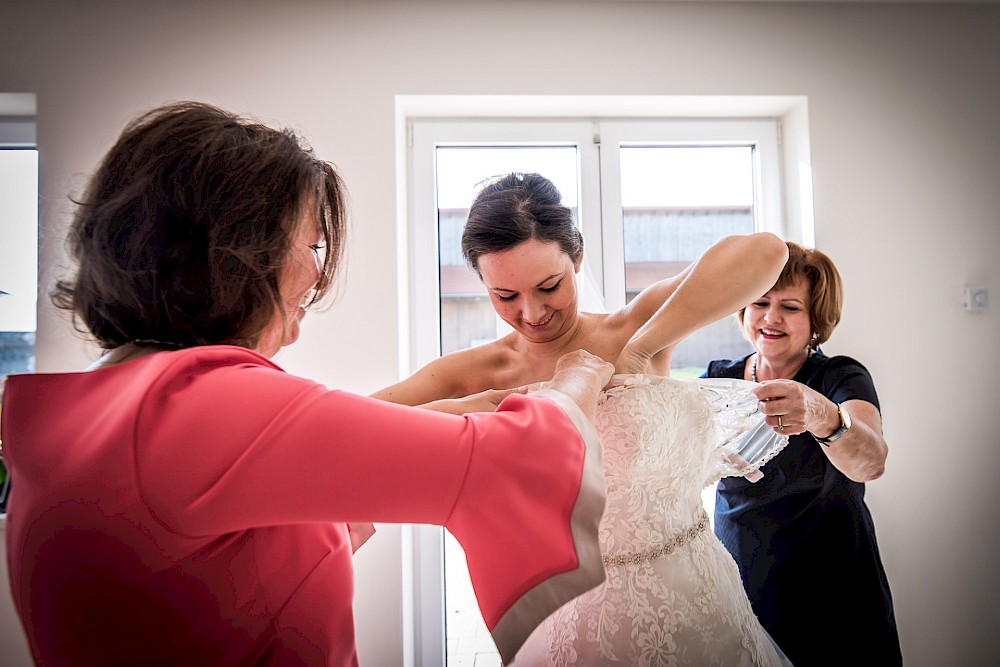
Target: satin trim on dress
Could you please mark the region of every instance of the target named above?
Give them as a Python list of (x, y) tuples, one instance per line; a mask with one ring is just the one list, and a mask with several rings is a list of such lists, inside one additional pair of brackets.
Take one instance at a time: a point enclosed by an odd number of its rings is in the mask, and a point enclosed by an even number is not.
[(509, 665), (529, 635), (554, 611), (570, 600), (594, 588), (604, 582), (606, 577), (598, 536), (598, 528), (605, 508), (606, 492), (603, 470), (603, 445), (594, 427), (568, 397), (556, 390), (542, 389), (531, 393), (552, 400), (563, 410), (580, 433), (586, 446), (580, 490), (571, 515), (571, 532), (579, 564), (577, 568), (551, 577), (529, 590), (516, 601), (490, 630), (504, 665)]

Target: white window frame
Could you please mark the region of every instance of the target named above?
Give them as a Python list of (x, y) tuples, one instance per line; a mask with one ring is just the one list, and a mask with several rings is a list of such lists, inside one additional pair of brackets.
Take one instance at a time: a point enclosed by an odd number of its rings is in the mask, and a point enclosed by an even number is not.
[(756, 231), (769, 231), (784, 237), (784, 221), (781, 191), (777, 120), (682, 120), (664, 119), (655, 121), (612, 121), (598, 123), (601, 150), (600, 159), (603, 236), (601, 242), (604, 298), (610, 312), (625, 306), (625, 272), (623, 240), (623, 213), (620, 184), (620, 151), (621, 147), (654, 146), (753, 146), (754, 173), (761, 176), (754, 184), (754, 225)]
[[(2, 289), (11, 278), (11, 272), (19, 279), (10, 282), (14, 284), (23, 285), (33, 284), (30, 297), (22, 296), (14, 317), (9, 317), (11, 311), (5, 311), (0, 323), (3, 332), (14, 331), (35, 331), (37, 337), (38, 213), (36, 200), (35, 207), (33, 230), (3, 228), (5, 224), (11, 224), (8, 218), (0, 216), (0, 238), (9, 245), (6, 249), (8, 254), (12, 248), (19, 257), (18, 261), (11, 263), (9, 253), (6, 258), (0, 255), (0, 259), (9, 271), (3, 271)], [(34, 94), (20, 94), (0, 93), (0, 150), (31, 150), (34, 154), (32, 184), (29, 189), (33, 190), (37, 199), (38, 187), (38, 153), (36, 137), (36, 104)], [(0, 489), (0, 498), (5, 500), (10, 488), (9, 471)], [(0, 540), (4, 539), (6, 511), (0, 513)], [(0, 301), (0, 310), (6, 305)], [(3, 213), (9, 213), (6, 205)], [(0, 294), (0, 299), (9, 298)]]
[[(496, 122), (454, 119), (447, 121), (426, 121), (408, 124), (407, 178), (411, 204), (406, 223), (407, 253), (400, 265), (409, 267), (407, 286), (410, 319), (408, 355), (412, 365), (402, 373), (408, 375), (440, 355), (440, 297), (438, 253), (439, 246), (435, 174), (435, 148), (445, 146), (505, 145), (518, 146), (577, 146), (579, 163), (591, 165), (589, 170), (580, 169), (579, 219), (599, 220), (599, 194), (596, 152), (592, 123), (565, 121)], [(444, 546), (441, 528), (414, 525), (405, 529), (404, 546), (404, 584), (408, 589), (404, 596), (404, 647), (407, 664), (444, 666), (446, 657), (445, 647)], [(593, 229), (588, 232), (598, 238), (601, 230)]]
[(580, 194), (578, 214), (585, 237), (599, 238), (601, 233), (599, 225), (600, 198), (597, 147), (593, 141), (593, 124), (589, 122), (544, 120), (504, 122), (465, 120), (427, 121), (412, 123), (411, 169), (410, 174), (413, 180), (411, 213), (408, 226), (409, 250), (407, 260), (410, 265), (409, 298), (415, 317), (421, 320), (410, 329), (412, 372), (439, 356), (440, 342), (438, 240), (438, 228), (435, 177), (435, 149), (439, 147), (472, 146), (576, 146), (581, 169), (578, 190)]
[[(755, 229), (773, 232), (784, 238), (809, 244), (813, 237), (811, 211), (811, 182), (800, 180), (810, 174), (806, 101), (800, 97), (698, 97), (398, 96), (396, 101), (400, 295), (400, 376), (405, 377), (440, 355), (437, 214), (434, 153), (437, 146), (486, 145), (576, 145), (580, 162), (579, 221), (588, 246), (588, 260), (610, 311), (625, 305), (624, 261), (606, 262), (606, 257), (623, 257), (620, 188), (601, 188), (601, 183), (619, 183), (618, 147), (630, 145), (753, 145), (761, 182), (755, 185)], [(413, 525), (404, 528), (403, 552), (404, 586), (404, 658), (406, 666), (445, 666), (443, 535), (440, 528)], [(786, 124), (795, 130), (791, 142), (783, 142), (783, 128)], [(782, 160), (799, 168), (782, 170)], [(592, 251), (597, 238), (600, 252)]]
[[(19, 229), (3, 229), (3, 224), (8, 224), (10, 220), (0, 217), (0, 239), (6, 237), (8, 243), (14, 243), (19, 260), (13, 264), (17, 269), (6, 268), (17, 272), (18, 277), (30, 272), (34, 286), (29, 305), (26, 296), (20, 296), (20, 306), (17, 312), (24, 312), (26, 307), (30, 306), (31, 315), (16, 317), (16, 324), (13, 328), (7, 327), (13, 319), (6, 317), (0, 318), (0, 325), (3, 331), (35, 331), (37, 327), (37, 278), (38, 268), (37, 261), (38, 241), (37, 226), (37, 204), (34, 211), (34, 227), (31, 231)], [(37, 195), (38, 189), (38, 151), (36, 141), (36, 127), (32, 107), (28, 107), (20, 98), (25, 97), (20, 95), (0, 94), (0, 150), (18, 150), (31, 151), (34, 155), (33, 166), (32, 187)], [(28, 283), (28, 278), (16, 281), (20, 285)]]

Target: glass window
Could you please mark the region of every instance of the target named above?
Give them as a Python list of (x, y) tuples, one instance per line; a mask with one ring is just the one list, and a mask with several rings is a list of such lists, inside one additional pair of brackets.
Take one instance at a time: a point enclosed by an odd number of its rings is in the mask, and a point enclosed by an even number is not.
[[(38, 155), (35, 149), (8, 149), (0, 146), (0, 219), (2, 226), (0, 249), (0, 399), (2, 395), (3, 380), (10, 374), (35, 371), (35, 348), (37, 285), (37, 229)], [(9, 481), (6, 470), (0, 460), (0, 514), (5, 511)]]
[[(510, 330), (495, 314), (478, 276), (464, 264), (459, 241), (471, 202), (486, 179), (514, 171), (540, 173), (555, 182), (584, 234), (587, 260), (605, 309), (617, 310), (652, 282), (677, 274), (723, 236), (765, 230), (781, 234), (775, 122), (736, 122), (510, 121), (427, 121), (412, 122), (408, 256), (411, 372), (439, 355), (492, 341)], [(419, 539), (419, 563), (444, 562), (444, 628), (433, 627), (424, 614), (419, 621), (425, 647), (444, 635), (444, 665), (501, 665), (501, 661), (478, 610), (461, 547), (448, 533), (429, 527), (415, 527), (419, 531), (439, 531), (437, 540)], [(673, 352), (671, 375), (698, 376), (712, 358), (740, 355), (749, 348), (731, 318), (724, 318), (690, 337)], [(423, 586), (439, 574), (431, 564), (416, 574)], [(705, 493), (706, 504), (710, 509), (715, 497)]]
[(37, 150), (29, 149), (16, 150), (0, 148), (0, 218), (3, 222), (3, 242), (0, 246), (0, 381), (10, 373), (34, 371), (34, 339), (36, 327), (37, 287), (37, 183), (38, 160)]
[[(462, 146), (436, 148), (436, 173), (438, 216), (441, 354), (445, 354), (495, 340), (509, 330), (507, 325), (497, 317), (479, 277), (465, 262), (461, 250), (461, 236), (471, 203), (485, 182), (493, 177), (513, 172), (540, 173), (552, 180), (562, 195), (564, 204), (577, 211), (578, 157), (575, 146)], [(445, 591), (445, 622), (447, 665), (499, 666), (501, 661), (476, 604), (462, 548), (450, 534), (444, 534)]]
[[(753, 146), (625, 146), (620, 149), (620, 170), (626, 303), (652, 283), (678, 274), (718, 241), (727, 235), (752, 233), (755, 229)], [(679, 344), (671, 356), (671, 376), (676, 377), (699, 377), (712, 359), (737, 357), (751, 350), (732, 318), (726, 318), (698, 331)]]
[(476, 273), (465, 263), (461, 250), (461, 236), (471, 203), (485, 182), (493, 177), (513, 172), (539, 173), (550, 179), (561, 192), (564, 204), (577, 212), (578, 161), (576, 147), (523, 146), (519, 147), (465, 147), (440, 147), (436, 149), (437, 168), (436, 172), (438, 215), (441, 353), (445, 354), (495, 340), (509, 329), (495, 314), (485, 289)]

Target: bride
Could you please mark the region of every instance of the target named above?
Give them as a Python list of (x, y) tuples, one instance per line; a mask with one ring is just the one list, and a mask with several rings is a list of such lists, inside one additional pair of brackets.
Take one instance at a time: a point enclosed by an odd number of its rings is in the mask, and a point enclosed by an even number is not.
[[(434, 402), (437, 409), (492, 410), (506, 393), (491, 390), (540, 384), (552, 376), (560, 355), (580, 348), (615, 364), (620, 386), (607, 390), (602, 413), (610, 507), (602, 524), (608, 583), (557, 611), (528, 641), (516, 664), (559, 664), (564, 659), (575, 664), (635, 663), (637, 646), (652, 646), (650, 664), (706, 664), (694, 647), (716, 642), (723, 626), (733, 628), (734, 643), (719, 664), (780, 664), (780, 655), (753, 616), (732, 560), (708, 529), (707, 517), (700, 514), (700, 490), (725, 474), (752, 474), (782, 443), (753, 431), (755, 401), (746, 387), (669, 379), (671, 349), (687, 335), (738, 310), (773, 285), (787, 258), (787, 245), (769, 232), (725, 237), (679, 274), (652, 284), (615, 313), (581, 312), (575, 278), (583, 262), (583, 239), (554, 184), (538, 174), (513, 173), (486, 185), (472, 204), (462, 239), (463, 255), (485, 284), (495, 311), (514, 331), (497, 341), (437, 358), (403, 381), (372, 394), (376, 398), (415, 406)], [(629, 502), (611, 509), (611, 497), (619, 480), (627, 483), (623, 493), (651, 510), (644, 519)], [(649, 632), (632, 632), (641, 617), (651, 619)], [(729, 467), (718, 463), (721, 456), (729, 456)], [(731, 615), (744, 603), (746, 613)], [(587, 638), (596, 638), (594, 653)], [(683, 555), (683, 566), (672, 565)]]

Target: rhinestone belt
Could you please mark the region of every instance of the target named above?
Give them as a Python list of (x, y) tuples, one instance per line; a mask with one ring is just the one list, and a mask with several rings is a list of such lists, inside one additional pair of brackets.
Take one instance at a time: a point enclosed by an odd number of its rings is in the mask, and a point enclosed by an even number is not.
[(615, 555), (603, 555), (603, 562), (605, 566), (615, 566), (634, 565), (655, 560), (670, 554), (679, 547), (689, 542), (709, 527), (710, 523), (707, 512), (703, 508), (699, 522), (678, 533), (664, 544), (638, 552)]

